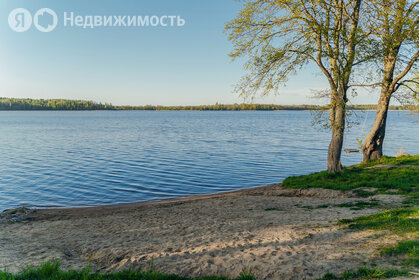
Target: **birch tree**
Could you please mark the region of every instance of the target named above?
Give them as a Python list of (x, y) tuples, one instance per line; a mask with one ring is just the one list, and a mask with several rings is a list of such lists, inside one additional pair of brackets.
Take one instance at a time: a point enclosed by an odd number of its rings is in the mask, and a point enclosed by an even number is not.
[(330, 126), (332, 135), (328, 150), (327, 167), (328, 172), (342, 171), (341, 155), (345, 125), (347, 94), (350, 84), (353, 67), (359, 63), (357, 49), (362, 43), (364, 38), (358, 27), (360, 23), (361, 0), (245, 0), (243, 8), (234, 20), (227, 24), (226, 31), (234, 46), (231, 56), (235, 58), (246, 57), (248, 60), (244, 68), (249, 72), (238, 84), (237, 91), (243, 95), (267, 94), (278, 91), (279, 87), (285, 83), (290, 76), (295, 74), (309, 63), (314, 63), (326, 78), (328, 82), (330, 94)]

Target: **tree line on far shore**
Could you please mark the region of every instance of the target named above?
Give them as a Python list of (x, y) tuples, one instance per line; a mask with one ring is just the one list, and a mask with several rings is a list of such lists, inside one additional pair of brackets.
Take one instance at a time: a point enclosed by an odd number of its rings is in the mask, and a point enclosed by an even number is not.
[[(0, 110), (6, 111), (7, 110), (87, 110), (131, 110), (154, 111), (267, 111), (290, 110), (308, 110), (315, 111), (325, 109), (321, 106), (315, 105), (287, 105), (265, 104), (222, 104), (208, 105), (186, 106), (162, 106), (158, 105), (132, 106), (115, 106), (109, 103), (104, 104), (92, 101), (57, 99), (39, 99), (17, 98), (0, 98)], [(377, 105), (351, 105), (348, 109), (355, 110), (376, 110)], [(419, 106), (409, 105), (398, 106), (390, 106), (389, 110), (404, 110), (417, 111)]]
[(0, 110), (110, 110), (114, 108), (111, 104), (105, 104), (99, 103), (92, 101), (74, 100), (58, 99), (39, 99), (17, 98), (0, 98)]

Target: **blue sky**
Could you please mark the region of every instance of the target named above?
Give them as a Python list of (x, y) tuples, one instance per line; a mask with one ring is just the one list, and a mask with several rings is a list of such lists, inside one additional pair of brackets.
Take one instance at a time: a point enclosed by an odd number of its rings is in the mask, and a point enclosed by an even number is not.
[[(112, 103), (116, 105), (189, 105), (224, 103), (240, 103), (244, 100), (232, 92), (233, 88), (243, 74), (243, 61), (232, 62), (228, 55), (232, 46), (222, 32), (226, 22), (235, 17), (243, 4), (231, 0), (61, 0), (1, 0), (0, 5), (0, 32), (1, 36), (0, 53), (0, 96), (15, 97), (85, 99)], [(63, 26), (63, 12), (73, 12), (77, 15), (179, 15), (187, 21), (184, 27), (114, 27), (84, 28)], [(256, 99), (257, 103), (298, 104), (311, 104), (319, 102), (310, 98), (310, 89), (326, 88), (327, 84), (315, 67), (309, 67), (290, 80), (287, 86), (281, 89), (280, 95)], [(28, 31), (20, 33), (12, 31), (8, 24), (9, 13), (16, 8), (25, 8), (33, 14), (41, 8), (50, 8), (58, 14), (58, 27), (50, 33), (42, 33), (32, 26)], [(378, 96), (372, 95), (362, 95), (351, 103), (375, 103)]]

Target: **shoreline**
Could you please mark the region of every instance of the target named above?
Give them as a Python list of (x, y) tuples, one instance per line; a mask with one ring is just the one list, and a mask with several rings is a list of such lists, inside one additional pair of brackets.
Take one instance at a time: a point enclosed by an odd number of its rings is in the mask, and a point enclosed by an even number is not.
[(32, 211), (57, 210), (67, 210), (71, 211), (76, 210), (84, 210), (94, 208), (120, 208), (124, 209), (126, 208), (143, 206), (150, 205), (156, 205), (170, 203), (182, 202), (199, 200), (223, 196), (235, 195), (250, 193), (274, 186), (280, 186), (280, 182), (279, 184), (271, 184), (260, 186), (242, 189), (226, 191), (216, 192), (217, 193), (201, 194), (164, 199), (158, 200), (143, 201), (131, 202), (126, 202), (111, 204), (88, 205), (80, 206), (38, 206), (22, 205), (11, 208), (0, 209), (0, 214), (6, 211), (22, 208), (26, 208)]
[[(106, 214), (127, 211), (131, 209), (137, 209), (146, 207), (167, 206), (174, 206), (178, 204), (182, 204), (188, 202), (198, 202), (203, 200), (251, 195), (266, 195), (267, 192), (272, 192), (272, 188), (281, 188), (281, 183), (243, 189), (200, 195), (194, 195), (176, 198), (171, 198), (160, 200), (144, 201), (125, 203), (85, 206), (53, 207), (38, 207), (28, 208), (34, 215), (37, 218), (53, 215), (53, 216), (78, 214), (84, 214), (82, 215), (97, 213)], [(293, 189), (281, 189), (280, 191), (276, 191), (276, 195), (283, 196), (309, 196), (343, 197), (351, 196), (351, 193), (343, 194), (339, 191), (319, 189), (320, 190), (312, 189), (303, 190)], [(20, 208), (26, 206), (21, 206), (16, 208), (3, 210), (6, 211)]]
[[(198, 194), (194, 195), (171, 198), (169, 198), (158, 200), (143, 201), (131, 202), (111, 204), (105, 204), (86, 206), (44, 206), (28, 207), (29, 209), (38, 210), (67, 210), (78, 209), (101, 208), (125, 208), (141, 206), (146, 205), (156, 205), (170, 203), (182, 202), (199, 200), (218, 197), (223, 196), (236, 195), (251, 193), (276, 186), (280, 186), (281, 182), (277, 184), (271, 184), (260, 186), (242, 189), (218, 192), (214, 193), (204, 194)], [(23, 207), (27, 207), (24, 205), (15, 208)], [(4, 210), (10, 210), (9, 208)]]
[[(342, 229), (336, 222), (341, 219), (377, 213), (381, 209), (367, 208), (356, 211), (337, 206), (342, 203), (365, 201), (371, 199), (355, 197), (352, 193), (321, 189), (282, 189), (279, 184), (222, 193), (193, 196), (160, 201), (142, 202), (100, 206), (68, 208), (38, 209), (29, 214), (34, 220), (14, 223), (8, 223), (0, 219), (0, 268), (15, 272), (30, 265), (36, 265), (49, 260), (60, 260), (64, 269), (80, 269), (92, 265), (94, 269), (105, 271), (146, 268), (153, 264), (157, 271), (191, 277), (206, 275), (222, 275), (233, 278), (238, 276), (244, 269), (251, 269), (259, 279), (317, 279), (328, 271), (341, 272), (359, 267), (366, 260), (381, 261), (375, 259), (374, 252), (379, 247), (395, 243), (398, 238), (386, 238), (370, 232), (354, 232)], [(402, 198), (395, 195), (379, 195), (372, 197), (384, 205), (395, 205), (401, 203)], [(325, 203), (331, 207), (324, 208)]]

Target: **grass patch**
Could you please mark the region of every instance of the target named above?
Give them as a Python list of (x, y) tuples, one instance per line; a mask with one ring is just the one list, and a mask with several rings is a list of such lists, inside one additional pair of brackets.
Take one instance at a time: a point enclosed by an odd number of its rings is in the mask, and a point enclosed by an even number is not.
[[(282, 187), (299, 189), (316, 188), (330, 189), (344, 191), (352, 191), (362, 198), (378, 194), (396, 194), (407, 195), (403, 203), (405, 208), (389, 209), (373, 215), (341, 220), (338, 224), (345, 225), (352, 230), (387, 230), (394, 234), (407, 237), (412, 235), (416, 238), (419, 232), (419, 167), (419, 155), (414, 156), (392, 157), (384, 157), (380, 159), (344, 168), (343, 172), (337, 173), (319, 172), (307, 175), (290, 177), (283, 181)], [(408, 275), (408, 272), (404, 271), (362, 267), (355, 271), (347, 271), (340, 276), (330, 273), (325, 274), (320, 280), (343, 279), (381, 279)], [(417, 241), (404, 241), (391, 248), (384, 249), (380, 254), (406, 256), (405, 264), (412, 265), (418, 268)], [(353, 210), (360, 210), (365, 208), (380, 207), (379, 201), (371, 200), (339, 204), (329, 206), (338, 207), (347, 207)], [(370, 168), (378, 165), (393, 165), (385, 168)], [(320, 205), (315, 208), (322, 208), (326, 205)], [(315, 209), (313, 206), (308, 209)]]
[(344, 203), (336, 205), (334, 206), (346, 208), (350, 208), (352, 210), (361, 210), (367, 208), (375, 208), (380, 206), (380, 205), (379, 201), (375, 200), (372, 200), (368, 201), (361, 201)]
[(386, 248), (381, 251), (381, 255), (388, 256), (402, 256), (406, 258), (402, 263), (409, 266), (414, 266), (415, 268), (419, 268), (419, 241), (415, 240), (410, 240), (412, 241), (405, 241), (399, 242), (396, 246), (388, 248)]
[(264, 209), (264, 211), (276, 211), (279, 209), (275, 208), (268, 208)]
[(407, 255), (412, 256), (419, 257), (419, 241), (413, 240), (412, 241), (408, 241), (400, 242), (397, 246), (384, 249), (380, 252), (384, 255), (394, 256), (401, 255)]
[[(346, 191), (355, 191), (360, 196), (364, 197), (380, 193), (395, 194), (402, 194), (419, 197), (419, 168), (415, 167), (405, 167), (402, 165), (419, 165), (419, 155), (414, 156), (406, 156), (398, 158), (393, 158), (383, 157), (383, 159), (370, 162), (345, 168), (342, 173), (329, 173), (325, 171), (315, 173), (307, 175), (289, 177), (284, 180), (282, 184), (283, 188), (322, 188)], [(364, 168), (380, 164), (391, 164), (400, 165), (397, 167), (368, 169)], [(366, 188), (372, 188), (373, 191), (363, 190)]]
[(344, 272), (341, 276), (336, 276), (335, 274), (329, 273), (326, 274), (321, 278), (317, 280), (339, 280), (362, 279), (383, 279), (395, 277), (400, 276), (407, 276), (409, 272), (391, 269), (387, 270), (378, 269), (372, 268), (362, 267), (355, 271), (348, 271)]
[[(339, 204), (334, 204), (328, 205), (330, 204), (324, 204), (316, 206), (309, 206), (311, 205), (305, 206), (301, 206), (300, 208), (308, 209), (309, 210), (318, 209), (322, 209), (332, 207), (350, 208), (352, 210), (361, 210), (367, 208), (381, 207), (380, 206), (380, 204), (378, 200), (371, 199), (370, 201), (364, 201), (350, 202)], [(265, 211), (270, 211), (266, 209), (265, 209)]]
[[(410, 208), (402, 208), (386, 210), (377, 214), (368, 216), (363, 216), (352, 219), (345, 219), (338, 222), (341, 224), (347, 224), (349, 228), (357, 230), (364, 230), (368, 229), (377, 230), (387, 230), (393, 233), (400, 235), (412, 234), (416, 237), (418, 237), (419, 231), (419, 207), (414, 207)], [(399, 242), (396, 246), (383, 249), (380, 253), (381, 255), (394, 256), (403, 256), (404, 258), (401, 263), (408, 266), (414, 266), (415, 268), (419, 268), (419, 241), (413, 240), (409, 241), (405, 241)]]
[(414, 194), (409, 196), (402, 202), (402, 203), (407, 206), (412, 206), (419, 205), (419, 194), (417, 193)]
[(412, 156), (391, 157), (384, 156), (380, 159), (368, 161), (368, 162), (357, 165), (357, 167), (361, 167), (362, 168), (375, 166), (380, 165), (419, 165), (419, 155), (416, 155)]
[(328, 207), (333, 205), (322, 204), (324, 205), (320, 205), (313, 207), (315, 206), (309, 206), (311, 205), (306, 206), (302, 206), (300, 207), (308, 210), (317, 209), (321, 209), (328, 208)]
[(359, 230), (371, 229), (374, 230), (388, 230), (394, 233), (400, 234), (405, 233), (419, 233), (419, 207), (414, 207), (412, 208), (401, 208), (386, 210), (377, 214), (368, 216), (363, 216), (352, 219), (344, 219), (339, 222), (341, 224), (347, 224), (349, 228)]
[[(60, 269), (60, 264), (57, 262), (47, 262), (38, 267), (31, 267), (26, 269), (20, 273), (15, 275), (7, 272), (0, 272), (0, 280), (232, 280), (227, 277), (212, 276), (197, 278), (190, 278), (173, 275), (164, 274), (153, 271), (128, 271), (130, 270), (112, 273), (94, 273), (89, 270), (91, 269), (86, 269), (79, 271), (74, 270), (64, 271)], [(255, 280), (256, 278), (248, 272), (243, 272), (236, 280)]]

